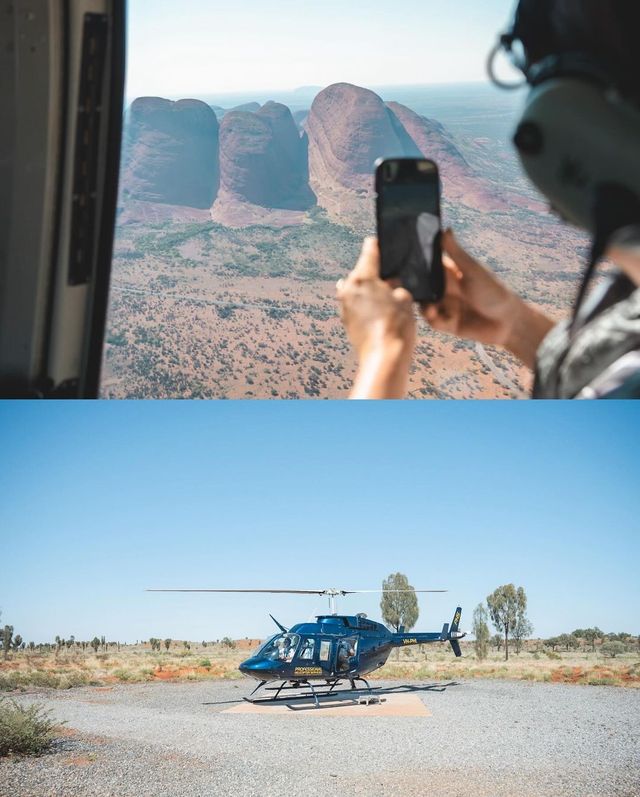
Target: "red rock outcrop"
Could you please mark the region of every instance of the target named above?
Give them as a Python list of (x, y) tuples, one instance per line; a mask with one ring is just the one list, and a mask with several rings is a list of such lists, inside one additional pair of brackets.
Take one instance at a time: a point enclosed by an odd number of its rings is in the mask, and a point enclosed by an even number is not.
[(423, 156), (434, 160), (438, 165), (443, 188), (443, 196), (447, 201), (458, 202), (482, 211), (506, 211), (514, 201), (509, 202), (507, 198), (474, 172), (468, 164), (449, 133), (439, 122), (419, 115), (407, 107), (395, 102), (388, 102), (387, 107), (393, 112), (417, 146)]
[(373, 171), (376, 158), (419, 154), (416, 147), (393, 114), (385, 105), (381, 98), (372, 91), (346, 83), (339, 83), (327, 87), (316, 96), (306, 121), (306, 128), (309, 139), (309, 163), (311, 186), (319, 196), (334, 190), (346, 189), (369, 192), (373, 190)]
[(374, 163), (380, 157), (420, 156), (419, 150), (396, 116), (373, 91), (345, 83), (330, 85), (316, 96), (305, 124), (309, 140), (309, 162), (310, 184), (321, 206), (337, 219), (349, 220), (369, 226), (373, 223)]
[(306, 139), (300, 136), (290, 111), (286, 106), (273, 102), (268, 102), (256, 113), (233, 111), (224, 116), (220, 129), (220, 155), (221, 189), (218, 205), (229, 201), (244, 202), (263, 207), (296, 210), (308, 208), (316, 201), (309, 188), (306, 146)]
[(126, 205), (127, 199), (195, 208), (209, 208), (216, 197), (219, 181), (218, 152), (219, 127), (215, 113), (207, 104), (198, 100), (186, 99), (175, 102), (157, 97), (143, 97), (135, 100), (128, 111), (123, 140), (123, 157), (121, 187), (122, 200)]

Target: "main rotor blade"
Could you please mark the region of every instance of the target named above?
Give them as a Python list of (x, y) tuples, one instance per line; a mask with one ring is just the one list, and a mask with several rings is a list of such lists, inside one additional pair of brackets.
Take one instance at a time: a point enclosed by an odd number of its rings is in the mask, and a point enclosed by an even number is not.
[(147, 589), (144, 591), (153, 592), (170, 592), (193, 593), (261, 593), (284, 594), (299, 594), (322, 595), (326, 594), (327, 590), (298, 590), (276, 589)]
[(144, 591), (153, 592), (207, 593), (252, 593), (285, 594), (330, 595), (369, 594), (388, 592), (443, 593), (449, 590), (434, 590), (408, 589), (400, 590), (396, 589), (384, 590), (344, 590), (336, 589), (308, 590), (270, 589), (147, 589)]
[(387, 589), (385, 590), (348, 590), (344, 591), (344, 594), (359, 594), (368, 593), (399, 592), (403, 592), (428, 593), (444, 593), (449, 591), (440, 589), (436, 590), (432, 589), (425, 590), (419, 589)]

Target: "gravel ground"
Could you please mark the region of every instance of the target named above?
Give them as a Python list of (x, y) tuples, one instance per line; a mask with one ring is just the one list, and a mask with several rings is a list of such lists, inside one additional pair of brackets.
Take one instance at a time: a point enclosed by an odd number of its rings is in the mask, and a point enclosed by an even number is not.
[(109, 690), (89, 688), (20, 696), (20, 702), (44, 702), (57, 719), (68, 721), (66, 734), (57, 742), (54, 751), (38, 758), (5, 760), (0, 763), (0, 795), (115, 797), (229, 795), (271, 797), (413, 795), (481, 797), (523, 796), (640, 796), (640, 690), (492, 681), (473, 681), (447, 685), (415, 685), (414, 689), (433, 714), (429, 717), (362, 717), (309, 716), (304, 712), (273, 716), (221, 713), (248, 693), (247, 682), (208, 682), (119, 686)]

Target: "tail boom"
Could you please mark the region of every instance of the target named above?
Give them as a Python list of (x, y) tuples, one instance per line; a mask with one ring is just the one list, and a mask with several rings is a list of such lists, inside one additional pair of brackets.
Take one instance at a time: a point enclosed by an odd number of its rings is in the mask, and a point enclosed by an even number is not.
[(459, 641), (466, 636), (466, 633), (459, 630), (459, 626), (462, 611), (461, 607), (457, 607), (451, 626), (447, 623), (444, 624), (441, 632), (417, 633), (405, 633), (403, 627), (400, 628), (399, 632), (393, 635), (392, 642), (392, 647), (405, 647), (411, 645), (418, 645), (439, 642), (444, 642), (449, 641), (456, 657), (462, 656)]

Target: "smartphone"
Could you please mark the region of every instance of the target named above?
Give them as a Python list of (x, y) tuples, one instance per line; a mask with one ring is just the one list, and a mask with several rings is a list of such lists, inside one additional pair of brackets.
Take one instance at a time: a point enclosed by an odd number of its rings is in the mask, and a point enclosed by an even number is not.
[(381, 275), (383, 279), (397, 279), (412, 295), (416, 302), (433, 303), (438, 301), (444, 296), (445, 278), (442, 264), (440, 203), (440, 180), (437, 166), (432, 160), (416, 158), (381, 159), (376, 163), (375, 180), (377, 197), (376, 202), (377, 227), (381, 258)]

